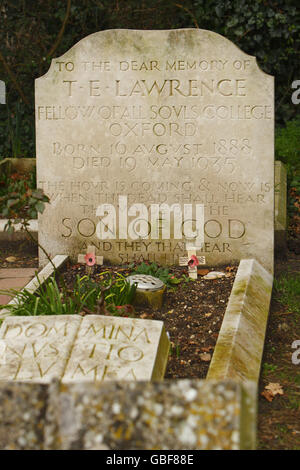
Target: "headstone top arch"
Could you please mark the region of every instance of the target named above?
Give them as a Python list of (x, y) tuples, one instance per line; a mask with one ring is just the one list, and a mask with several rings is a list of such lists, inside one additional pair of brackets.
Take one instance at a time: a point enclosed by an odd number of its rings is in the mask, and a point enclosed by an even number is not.
[[(211, 31), (192, 29), (161, 31), (111, 30), (95, 33), (81, 40), (62, 56), (53, 60), (49, 71), (36, 81), (37, 184), (51, 197), (51, 203), (40, 218), (40, 241), (52, 255), (64, 252), (75, 258), (91, 244), (110, 261), (120, 263), (136, 260), (156, 261), (165, 264), (178, 264), (178, 260), (185, 252), (186, 244), (202, 230), (204, 237), (200, 250), (209, 265), (225, 264), (245, 258), (256, 258), (271, 272), (273, 268), (274, 188), (274, 79), (259, 68), (255, 57), (247, 55), (227, 39)], [(205, 216), (197, 226), (197, 218), (202, 210)]]

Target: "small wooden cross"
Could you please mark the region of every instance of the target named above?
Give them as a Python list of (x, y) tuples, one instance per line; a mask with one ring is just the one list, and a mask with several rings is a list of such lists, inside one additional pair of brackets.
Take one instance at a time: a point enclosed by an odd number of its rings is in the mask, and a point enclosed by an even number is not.
[(91, 255), (91, 259), (90, 260), (92, 263), (93, 259), (95, 259), (95, 263), (93, 264), (99, 265), (103, 265), (103, 256), (96, 256), (95, 254), (96, 248), (93, 246), (88, 246), (87, 249), (87, 253), (85, 254), (79, 254), (78, 257), (78, 263), (85, 264), (86, 266), (86, 272), (87, 274), (91, 274), (93, 270), (93, 266), (89, 266), (87, 263), (88, 259), (87, 260), (87, 255)]
[(189, 277), (196, 280), (197, 278), (197, 266), (193, 266), (189, 265), (189, 261), (191, 260), (192, 256), (196, 256), (199, 262), (199, 264), (204, 264), (206, 263), (205, 256), (199, 256), (197, 257), (197, 252), (196, 248), (190, 248), (187, 250), (188, 256), (180, 257), (179, 258), (179, 265), (182, 266), (188, 266)]

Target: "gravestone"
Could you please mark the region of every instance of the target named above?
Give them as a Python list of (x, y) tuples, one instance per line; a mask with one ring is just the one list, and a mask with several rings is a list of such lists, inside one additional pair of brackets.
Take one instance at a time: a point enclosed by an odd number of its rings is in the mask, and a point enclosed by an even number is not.
[(91, 315), (84, 317), (73, 315), (52, 315), (40, 317), (6, 317), (0, 329), (0, 380), (11, 380), (44, 383), (49, 383), (52, 378), (60, 379), (64, 382), (100, 382), (108, 380), (142, 380), (146, 381), (161, 380), (164, 376), (169, 350), (169, 341), (162, 322), (158, 321)]
[[(264, 73), (258, 66), (255, 58), (246, 54), (225, 38), (211, 31), (195, 29), (163, 31), (110, 30), (95, 33), (83, 39), (61, 57), (53, 60), (49, 72), (36, 80), (36, 129), (38, 185), (51, 197), (51, 203), (39, 219), (39, 240), (51, 255), (67, 252), (74, 259), (90, 245), (95, 245), (97, 254), (114, 263), (147, 260), (176, 265), (188, 248), (194, 248), (213, 266), (232, 263), (244, 258), (256, 258), (268, 271), (273, 271), (274, 205), (274, 78)], [(41, 252), (40, 263), (45, 263)]]
[(0, 104), (6, 104), (6, 89), (5, 82), (1, 80), (0, 81)]
[(68, 354), (73, 343), (81, 320), (80, 316), (62, 315), (55, 316), (37, 316), (19, 317), (17, 316), (7, 317), (3, 322), (0, 329), (0, 341), (2, 345), (0, 360), (0, 380), (11, 380), (37, 382), (48, 382), (53, 378), (62, 376), (67, 362)]
[(278, 255), (284, 256), (287, 246), (286, 247), (287, 227), (287, 171), (285, 165), (280, 161), (275, 161), (275, 179), (274, 186), (275, 208), (274, 237), (275, 243), (275, 249)]

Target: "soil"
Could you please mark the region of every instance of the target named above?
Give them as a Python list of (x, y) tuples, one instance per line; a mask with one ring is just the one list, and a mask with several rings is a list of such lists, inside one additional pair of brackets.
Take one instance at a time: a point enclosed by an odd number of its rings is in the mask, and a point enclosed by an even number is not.
[[(26, 267), (38, 268), (38, 252), (37, 245), (29, 241), (26, 240), (22, 241), (16, 241), (10, 242), (4, 241), (0, 241), (0, 268), (28, 268)], [(16, 259), (12, 261), (6, 259), (11, 257)]]
[[(134, 318), (160, 320), (164, 322), (165, 328), (170, 337), (171, 347), (171, 352), (168, 362), (165, 378), (171, 379), (184, 378), (205, 378), (216, 342), (233, 284), (237, 267), (230, 267), (230, 272), (226, 272), (226, 267), (222, 268), (218, 267), (218, 271), (226, 273), (224, 277), (212, 280), (207, 280), (202, 277), (208, 270), (199, 269), (199, 275), (197, 280), (183, 281), (174, 288), (167, 289), (164, 294), (164, 300), (162, 309), (154, 311), (152, 307), (146, 306), (135, 306)], [(67, 288), (72, 288), (76, 275), (85, 276), (85, 266), (77, 265), (69, 265), (63, 273)], [(112, 278), (118, 272), (125, 276), (131, 274), (130, 270), (120, 266), (105, 266), (96, 266), (91, 277), (99, 281), (99, 274), (104, 271), (111, 271)], [(170, 267), (170, 272), (178, 278), (188, 274), (186, 267)], [(210, 271), (215, 270), (211, 267)]]

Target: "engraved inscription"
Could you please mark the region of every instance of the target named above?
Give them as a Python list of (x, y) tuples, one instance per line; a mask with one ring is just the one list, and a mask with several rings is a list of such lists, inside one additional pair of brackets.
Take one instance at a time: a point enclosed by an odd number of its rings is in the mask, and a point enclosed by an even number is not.
[[(103, 31), (82, 40), (61, 57), (54, 60), (48, 74), (36, 80), (36, 111), (38, 174), (38, 184), (50, 198), (51, 203), (41, 216), (41, 243), (53, 253), (67, 252), (74, 260), (85, 244), (92, 244), (112, 262), (147, 260), (170, 264), (186, 251), (188, 226), (195, 234), (196, 206), (202, 204), (204, 240), (200, 249), (205, 255), (208, 265), (226, 264), (244, 258), (256, 257), (271, 271), (272, 265), (273, 187), (274, 183), (273, 160), (274, 97), (273, 78), (260, 70), (255, 59), (242, 52), (228, 40), (209, 31), (191, 29), (182, 31)], [(165, 216), (159, 212), (162, 204), (180, 206), (183, 216), (181, 229), (175, 226), (176, 218), (171, 218), (169, 234), (164, 230)], [(158, 214), (151, 216), (151, 206), (158, 205)], [(190, 205), (189, 214), (183, 210), (186, 205)], [(122, 201), (127, 197), (127, 209)]]
[(64, 377), (64, 381), (83, 380), (99, 381), (117, 379), (125, 380), (150, 379), (161, 335), (162, 322), (158, 322), (107, 317), (100, 318), (93, 315), (83, 319)]

